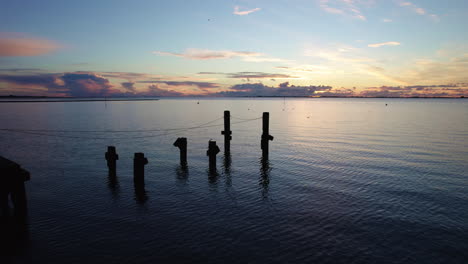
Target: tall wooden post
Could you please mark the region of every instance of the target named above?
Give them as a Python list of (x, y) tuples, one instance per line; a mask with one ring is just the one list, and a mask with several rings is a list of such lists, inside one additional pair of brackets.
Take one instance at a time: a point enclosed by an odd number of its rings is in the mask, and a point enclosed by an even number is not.
[(262, 155), (264, 159), (268, 159), (269, 153), (269, 143), (270, 139), (271, 141), (275, 138), (273, 136), (269, 135), (269, 114), (268, 112), (264, 112), (262, 118), (263, 123), (262, 128), (261, 147), (262, 151)]
[(182, 138), (178, 138), (173, 144), (174, 146), (179, 148), (180, 152), (180, 163), (182, 167), (183, 167), (187, 166), (187, 138), (183, 137)]
[(134, 182), (138, 184), (144, 184), (144, 166), (149, 163), (148, 162), (147, 158), (144, 157), (144, 153), (135, 153), (134, 156)]
[(108, 146), (108, 149), (106, 153), (105, 154), (105, 159), (107, 160), (107, 164), (109, 171), (109, 175), (114, 176), (116, 175), (116, 162), (119, 158), (118, 153), (117, 155), (115, 146)]
[(210, 172), (216, 172), (216, 156), (220, 151), (219, 147), (216, 145), (216, 141), (214, 141), (210, 140), (207, 152), (207, 156), (209, 156), (209, 168)]
[(230, 142), (232, 139), (232, 132), (230, 129), (230, 111), (224, 111), (224, 131), (221, 131), (221, 134), (224, 135), (224, 145), (225, 153), (230, 153)]
[(0, 207), (2, 215), (9, 215), (8, 201), (8, 197), (11, 196), (11, 200), (14, 207), (14, 215), (18, 217), (18, 220), (22, 220), (27, 214), (27, 204), (26, 193), (25, 189), (24, 182), (30, 180), (30, 173), (22, 168), (19, 164), (7, 159), (0, 156)]

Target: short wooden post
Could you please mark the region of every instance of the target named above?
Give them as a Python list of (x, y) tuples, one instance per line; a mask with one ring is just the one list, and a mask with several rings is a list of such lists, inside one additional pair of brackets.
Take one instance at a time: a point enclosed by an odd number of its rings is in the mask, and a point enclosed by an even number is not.
[(186, 166), (187, 164), (187, 138), (183, 137), (182, 138), (178, 138), (173, 144), (174, 146), (179, 148), (180, 152), (180, 163), (182, 167)]
[(219, 147), (216, 145), (216, 141), (214, 141), (210, 140), (209, 143), (207, 154), (208, 157), (209, 155), (209, 168), (210, 172), (216, 172), (216, 156), (220, 151)]
[(273, 136), (269, 135), (269, 114), (268, 112), (264, 112), (262, 118), (263, 122), (262, 129), (263, 130), (261, 139), (261, 143), (262, 155), (264, 159), (268, 159), (269, 153), (269, 143), (270, 139), (271, 141), (275, 138)]
[(224, 131), (221, 131), (221, 134), (224, 135), (224, 147), (225, 153), (229, 153), (230, 151), (230, 142), (232, 139), (232, 132), (230, 129), (230, 111), (224, 111)]
[(105, 159), (107, 160), (107, 164), (109, 171), (109, 175), (116, 175), (116, 162), (119, 158), (118, 153), (117, 155), (115, 146), (108, 146), (108, 149), (106, 153), (105, 154)]
[(149, 163), (148, 162), (147, 158), (144, 157), (144, 153), (135, 153), (134, 156), (134, 182), (140, 184), (144, 184), (144, 166)]

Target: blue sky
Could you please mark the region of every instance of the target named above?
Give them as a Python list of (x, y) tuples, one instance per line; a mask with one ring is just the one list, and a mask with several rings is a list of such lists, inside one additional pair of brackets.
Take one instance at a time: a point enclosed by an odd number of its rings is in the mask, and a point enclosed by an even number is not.
[[(211, 95), (243, 92), (247, 95), (255, 95), (260, 84), (274, 95), (281, 83), (288, 83), (284, 89), (294, 86), (295, 95), (300, 86), (306, 95), (393, 95), (397, 96), (426, 95), (463, 95), (467, 94), (468, 46), (467, 22), (468, 0), (415, 0), (411, 1), (391, 0), (365, 0), (187, 1), (6, 1), (0, 1), (0, 94), (38, 94), (76, 96), (122, 95)], [(313, 88), (323, 85), (330, 88)]]

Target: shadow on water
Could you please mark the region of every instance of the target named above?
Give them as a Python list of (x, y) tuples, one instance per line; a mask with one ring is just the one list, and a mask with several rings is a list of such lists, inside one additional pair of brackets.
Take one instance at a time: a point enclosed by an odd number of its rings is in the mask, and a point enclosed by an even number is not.
[(115, 199), (119, 197), (120, 189), (118, 178), (115, 171), (109, 171), (107, 181), (109, 189), (111, 192), (113, 198)]
[(269, 188), (270, 179), (270, 175), (269, 175), (272, 169), (270, 166), (270, 162), (267, 158), (261, 157), (259, 161), (260, 163), (260, 171), (259, 184), (262, 188), (262, 197), (264, 198), (268, 198)]
[(176, 172), (176, 178), (179, 183), (185, 185), (187, 184), (188, 180), (189, 173), (188, 166), (183, 164), (178, 166), (177, 166), (175, 170)]

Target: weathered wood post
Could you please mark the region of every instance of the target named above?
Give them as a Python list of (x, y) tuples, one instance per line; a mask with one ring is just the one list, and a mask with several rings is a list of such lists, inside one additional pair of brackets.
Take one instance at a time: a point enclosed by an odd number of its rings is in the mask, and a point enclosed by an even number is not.
[(134, 156), (134, 182), (138, 184), (144, 184), (144, 166), (149, 163), (148, 162), (147, 158), (144, 157), (144, 153), (135, 153)]
[(187, 138), (183, 137), (182, 138), (178, 138), (173, 144), (174, 146), (179, 148), (180, 152), (180, 165), (183, 167), (187, 166)]
[(230, 153), (230, 142), (232, 139), (232, 132), (230, 129), (230, 111), (224, 111), (224, 131), (221, 131), (221, 134), (224, 135), (224, 147), (225, 153)]
[(263, 124), (262, 129), (263, 131), (261, 139), (261, 143), (262, 155), (264, 159), (268, 159), (269, 153), (269, 143), (270, 139), (271, 141), (275, 138), (273, 136), (269, 135), (269, 112), (264, 112), (262, 118)]
[(109, 175), (114, 176), (116, 175), (116, 162), (119, 158), (118, 153), (117, 155), (115, 146), (108, 146), (108, 149), (106, 153), (105, 154), (105, 159), (107, 160), (107, 164), (109, 171)]
[(210, 140), (207, 152), (207, 156), (209, 156), (209, 168), (210, 172), (216, 172), (216, 156), (220, 151), (219, 147), (216, 145), (216, 141), (214, 141)]
[(0, 156), (0, 204), (2, 212), (2, 215), (9, 215), (8, 200), (8, 196), (11, 196), (12, 203), (14, 207), (14, 212), (15, 216), (21, 217), (26, 216), (27, 212), (27, 204), (26, 193), (25, 189), (24, 182), (30, 180), (30, 176), (29, 172), (20, 167), (20, 165), (14, 162)]

